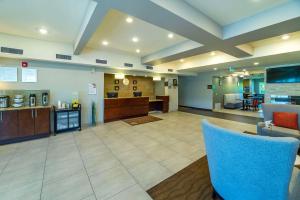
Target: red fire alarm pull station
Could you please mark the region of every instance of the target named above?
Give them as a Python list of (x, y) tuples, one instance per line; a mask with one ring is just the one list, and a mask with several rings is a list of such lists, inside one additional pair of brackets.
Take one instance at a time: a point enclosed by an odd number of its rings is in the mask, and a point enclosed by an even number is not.
[(24, 68), (28, 67), (28, 62), (24, 61), (22, 61), (21, 64), (22, 67)]

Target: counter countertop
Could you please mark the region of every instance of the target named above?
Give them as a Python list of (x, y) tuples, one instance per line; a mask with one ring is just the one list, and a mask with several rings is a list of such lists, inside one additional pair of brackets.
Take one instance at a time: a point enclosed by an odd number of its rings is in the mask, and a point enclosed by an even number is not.
[(127, 99), (140, 98), (151, 98), (147, 96), (143, 96), (141, 97), (124, 97), (110, 98), (105, 97), (107, 98), (103, 98), (105, 99)]
[(150, 99), (149, 102), (158, 102), (163, 101), (165, 100), (159, 99)]
[(32, 109), (47, 108), (51, 108), (52, 106), (50, 105), (48, 106), (37, 106), (33, 107), (25, 106), (17, 108), (13, 107), (4, 108), (0, 108), (0, 111), (8, 111), (19, 110)]

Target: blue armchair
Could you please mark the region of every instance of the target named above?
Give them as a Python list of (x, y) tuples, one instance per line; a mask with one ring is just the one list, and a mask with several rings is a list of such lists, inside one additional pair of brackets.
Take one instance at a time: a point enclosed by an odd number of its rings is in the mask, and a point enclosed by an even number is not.
[(219, 196), (226, 200), (300, 200), (300, 170), (294, 167), (295, 158), (299, 145), (299, 140), (287, 137), (283, 138), (279, 137), (275, 138), (250, 135), (236, 132), (215, 126), (204, 120), (202, 124), (211, 180), (214, 189)]

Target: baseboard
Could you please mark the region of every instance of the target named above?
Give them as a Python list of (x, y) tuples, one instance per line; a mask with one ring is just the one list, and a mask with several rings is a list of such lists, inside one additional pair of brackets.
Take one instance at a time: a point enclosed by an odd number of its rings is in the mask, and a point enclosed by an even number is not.
[(213, 109), (200, 108), (188, 106), (179, 105), (179, 107), (189, 108), (192, 109), (206, 111), (213, 111)]

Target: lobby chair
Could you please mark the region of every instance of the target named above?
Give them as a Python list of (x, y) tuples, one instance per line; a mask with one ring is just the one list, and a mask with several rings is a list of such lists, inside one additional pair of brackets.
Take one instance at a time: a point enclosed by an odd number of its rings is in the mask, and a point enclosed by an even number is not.
[(215, 191), (213, 197), (218, 196), (226, 200), (300, 200), (300, 170), (294, 167), (295, 158), (299, 145), (299, 140), (292, 138), (276, 138), (245, 134), (221, 128), (211, 124), (207, 121), (203, 120), (202, 124), (209, 168), (212, 185)]
[[(257, 127), (257, 134), (262, 136), (281, 137), (292, 137), (296, 138), (300, 141), (300, 131), (298, 130), (275, 126), (275, 125), (270, 128), (265, 126), (265, 122), (258, 122)], [(300, 107), (299, 105), (295, 105), (275, 104), (262, 104), (262, 108), (264, 117), (264, 121), (273, 121), (273, 113), (276, 112), (289, 112), (298, 113), (298, 126), (300, 129)]]

